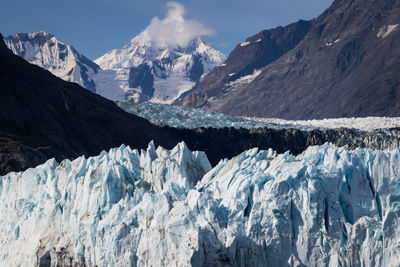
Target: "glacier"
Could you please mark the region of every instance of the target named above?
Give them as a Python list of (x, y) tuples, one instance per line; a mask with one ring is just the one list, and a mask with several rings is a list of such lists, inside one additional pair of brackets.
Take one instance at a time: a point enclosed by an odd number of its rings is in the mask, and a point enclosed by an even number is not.
[(306, 131), (317, 129), (323, 130), (345, 128), (370, 132), (381, 129), (387, 129), (400, 128), (400, 117), (376, 117), (354, 118), (334, 118), (319, 120), (287, 120), (275, 118), (240, 117), (184, 106), (176, 106), (164, 104), (147, 102), (141, 103), (133, 103), (116, 101), (117, 105), (125, 111), (146, 119), (155, 125), (172, 127), (193, 129), (202, 127), (207, 128), (222, 128), (227, 127), (251, 129), (258, 128), (283, 129), (287, 129), (291, 128)]
[(0, 178), (0, 266), (7, 266), (241, 266), (398, 266), (400, 262), (400, 149), (384, 150), (338, 148), (330, 143), (311, 147), (296, 157), (287, 152), (280, 155), (272, 150), (250, 149), (229, 160), (225, 159), (212, 168), (204, 152), (191, 152), (183, 142), (169, 151), (150, 143), (147, 149), (139, 151), (123, 146), (90, 158), (81, 157), (71, 161), (65, 160), (60, 163), (53, 160), (24, 172), (10, 173)]

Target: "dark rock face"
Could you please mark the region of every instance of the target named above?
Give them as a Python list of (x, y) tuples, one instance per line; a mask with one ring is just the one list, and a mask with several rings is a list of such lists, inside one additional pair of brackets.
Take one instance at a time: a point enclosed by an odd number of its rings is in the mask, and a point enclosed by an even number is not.
[(129, 81), (129, 87), (134, 88), (139, 87), (139, 85), (142, 89), (142, 97), (141, 101), (145, 101), (150, 99), (153, 95), (155, 90), (153, 86), (154, 84), (154, 77), (151, 69), (146, 63), (139, 65), (138, 67), (132, 68), (130, 69), (129, 78), (128, 83)]
[(203, 74), (204, 72), (204, 67), (202, 63), (202, 60), (201, 55), (195, 54), (193, 57), (193, 61), (194, 61), (189, 73), (189, 77), (191, 81), (196, 82), (198, 82)]
[(53, 157), (59, 160), (66, 158), (72, 159), (81, 155), (97, 155), (104, 149), (118, 146), (124, 143), (139, 148), (145, 148), (151, 140), (171, 148), (178, 142), (166, 132), (143, 119), (127, 113), (118, 108), (114, 103), (94, 94), (74, 83), (66, 82), (52, 75), (47, 71), (39, 67), (28, 63), (14, 54), (0, 40), (0, 174), (24, 169), (38, 165)]
[[(130, 88), (136, 88), (141, 87), (142, 91), (140, 97), (139, 102), (149, 101), (154, 95), (155, 90), (154, 85), (154, 81), (156, 78), (161, 79), (167, 79), (179, 59), (180, 55), (173, 54), (169, 57), (163, 58), (140, 64), (139, 66), (131, 68), (130, 70), (128, 83)], [(204, 73), (204, 68), (202, 60), (202, 55), (195, 53), (193, 55), (193, 61), (192, 66), (188, 65), (187, 76), (192, 82), (198, 82)], [(183, 50), (180, 52), (184, 53), (189, 51)], [(190, 45), (187, 50), (191, 49)]]
[[(198, 85), (177, 100), (175, 104), (192, 106), (234, 115), (274, 117), (289, 119), (318, 119), (330, 117), (400, 116), (400, 26), (392, 27), (400, 23), (400, 0), (370, 0), (336, 1), (322, 15), (309, 23), (303, 22), (263, 32), (247, 39), (248, 45), (236, 48), (225, 62), (226, 66), (217, 68), (206, 76)], [(227, 83), (238, 78), (251, 73), (256, 68), (262, 72), (251, 82), (231, 91), (224, 89)], [(264, 66), (256, 62), (260, 62), (255, 54), (260, 55), (270, 50), (275, 57), (263, 57)], [(288, 32), (277, 38), (263, 37), (280, 31)], [(243, 61), (243, 69), (238, 68)], [(256, 41), (265, 39), (265, 43)], [(388, 31), (390, 24), (393, 31)], [(259, 46), (259, 51), (254, 47)]]
[(168, 75), (167, 74), (168, 70), (172, 68), (174, 63), (174, 60), (178, 58), (174, 56), (170, 57), (169, 57), (156, 60), (152, 62), (153, 68), (152, 66), (152, 70), (156, 76), (160, 77), (162, 79), (166, 79)]
[(223, 93), (221, 90), (226, 83), (237, 79), (243, 76), (251, 74), (255, 69), (259, 69), (273, 62), (297, 45), (304, 37), (310, 29), (311, 23), (307, 21), (300, 20), (300, 21), (289, 25), (285, 27), (279, 27), (275, 29), (262, 31), (246, 40), (249, 44), (245, 45), (239, 44), (231, 53), (223, 65), (216, 68), (205, 77), (204, 81), (198, 84), (190, 91), (179, 98), (174, 104), (194, 106), (201, 107), (204, 101), (211, 97), (221, 96)]
[(400, 131), (395, 129), (386, 131), (365, 132), (356, 130), (342, 128), (338, 129), (304, 131), (296, 129), (283, 129), (279, 130), (266, 128), (252, 129), (250, 130), (246, 129), (224, 128), (220, 129), (206, 128), (195, 129), (191, 130), (187, 129), (164, 128), (169, 134), (185, 142), (191, 150), (200, 150), (205, 152), (210, 161), (213, 166), (217, 164), (221, 159), (234, 157), (244, 151), (256, 147), (265, 150), (271, 148), (279, 153), (283, 153), (289, 150), (293, 155), (298, 155), (310, 146), (319, 145), (329, 142), (339, 146), (348, 146), (352, 149), (356, 148), (389, 149), (393, 149), (400, 146)]

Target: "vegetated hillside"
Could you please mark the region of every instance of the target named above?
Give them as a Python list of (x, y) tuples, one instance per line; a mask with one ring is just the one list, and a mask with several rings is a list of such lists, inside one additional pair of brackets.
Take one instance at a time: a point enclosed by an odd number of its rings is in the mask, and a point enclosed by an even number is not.
[[(212, 72), (189, 92), (179, 98), (175, 103), (235, 115), (239, 115), (293, 119), (316, 119), (330, 117), (400, 116), (400, 0), (358, 0), (352, 1), (336, 0), (323, 14), (308, 24), (302, 21), (288, 26), (262, 32), (250, 38), (236, 47), (223, 65)], [(274, 46), (275, 59), (265, 56), (255, 57), (251, 55), (263, 55)], [(272, 38), (276, 32), (280, 32), (279, 37)], [(266, 66), (258, 63), (261, 57)], [(244, 60), (248, 56), (248, 61)]]

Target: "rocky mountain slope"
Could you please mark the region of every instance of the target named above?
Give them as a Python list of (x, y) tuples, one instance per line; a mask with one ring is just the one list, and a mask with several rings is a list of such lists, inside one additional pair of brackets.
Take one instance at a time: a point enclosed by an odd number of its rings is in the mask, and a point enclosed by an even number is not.
[(190, 91), (179, 98), (175, 104), (192, 106), (234, 115), (238, 115), (292, 119), (316, 119), (332, 117), (400, 116), (400, 1), (372, 0), (357, 0), (353, 1), (335, 0), (330, 8), (317, 18), (309, 22), (301, 21), (288, 26), (261, 32), (237, 46), (224, 63), (213, 71)]
[(9, 49), (13, 51), (13, 53), (23, 58), (31, 63), (39, 66), (49, 71), (56, 76), (64, 80), (77, 83), (91, 91), (96, 93), (96, 85), (93, 80), (93, 76), (99, 71), (99, 66), (84, 56), (79, 53), (72, 47), (58, 40), (54, 35), (43, 32), (38, 32), (27, 34), (23, 33), (12, 36), (8, 36), (4, 40)]
[(311, 147), (297, 157), (288, 153), (278, 154), (272, 150), (262, 151), (255, 149), (246, 151), (229, 161), (222, 161), (212, 170), (204, 153), (192, 152), (182, 142), (170, 151), (150, 144), (146, 151), (138, 151), (122, 146), (91, 158), (81, 157), (73, 161), (66, 160), (59, 163), (53, 160), (22, 173), (12, 173), (0, 178), (0, 237), (7, 242), (0, 242), (0, 265), (9, 266), (263, 266), (398, 266), (400, 257), (398, 248), (400, 215), (398, 178), (400, 174), (400, 150), (380, 151), (365, 149), (350, 150), (329, 145)]

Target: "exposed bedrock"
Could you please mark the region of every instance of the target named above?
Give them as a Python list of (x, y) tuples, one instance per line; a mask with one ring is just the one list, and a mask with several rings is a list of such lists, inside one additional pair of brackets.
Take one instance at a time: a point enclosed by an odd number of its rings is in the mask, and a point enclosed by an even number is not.
[(184, 141), (190, 149), (204, 151), (214, 167), (221, 159), (233, 157), (248, 149), (256, 147), (260, 149), (267, 149), (271, 148), (280, 153), (288, 151), (296, 155), (304, 151), (307, 147), (315, 145), (321, 145), (327, 142), (333, 143), (338, 146), (349, 146), (350, 149), (357, 148), (370, 148), (382, 150), (399, 147), (400, 131), (397, 129), (367, 132), (343, 128), (335, 129), (304, 131), (297, 129), (273, 129), (267, 128), (249, 129), (236, 129), (232, 127), (216, 129), (212, 128), (187, 129), (165, 128), (172, 136)]

